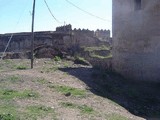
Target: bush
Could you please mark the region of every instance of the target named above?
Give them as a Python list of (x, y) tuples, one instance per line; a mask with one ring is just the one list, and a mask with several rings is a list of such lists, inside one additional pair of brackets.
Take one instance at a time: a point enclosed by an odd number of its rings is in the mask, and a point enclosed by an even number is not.
[(18, 65), (17, 67), (16, 65), (16, 69), (23, 70), (27, 69), (27, 67), (23, 65)]
[(54, 61), (61, 61), (61, 58), (59, 56), (55, 56), (54, 59)]

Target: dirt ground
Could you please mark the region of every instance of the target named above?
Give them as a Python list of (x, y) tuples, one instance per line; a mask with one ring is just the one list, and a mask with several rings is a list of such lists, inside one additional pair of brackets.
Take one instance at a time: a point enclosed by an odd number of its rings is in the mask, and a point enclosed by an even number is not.
[[(41, 59), (35, 59), (34, 64), (34, 69), (30, 69), (30, 61), (25, 59), (21, 60), (4, 60), (0, 62), (0, 114), (0, 120), (52, 120), (117, 120), (141, 120), (153, 117), (157, 116), (160, 113), (156, 113), (156, 115), (151, 114), (151, 116), (142, 113), (143, 109), (142, 105), (138, 105), (142, 108), (138, 109), (131, 106), (130, 103), (126, 103), (126, 98), (125, 93), (123, 97), (123, 94), (119, 88), (122, 88), (120, 84), (118, 87), (115, 82), (116, 89), (111, 86), (106, 93), (105, 89), (109, 84), (105, 84), (105, 79), (111, 80), (113, 77), (108, 74), (101, 74), (101, 70), (94, 69), (90, 66), (86, 66), (74, 64), (72, 61), (63, 60)], [(132, 90), (129, 95), (133, 98), (137, 95)], [(28, 91), (27, 94), (22, 91)], [(115, 95), (109, 95), (114, 92)], [(139, 103), (136, 101), (134, 105)], [(153, 112), (150, 109), (149, 112)], [(100, 82), (102, 84), (97, 84)], [(133, 108), (133, 110), (129, 108)], [(159, 108), (156, 109), (159, 110)]]

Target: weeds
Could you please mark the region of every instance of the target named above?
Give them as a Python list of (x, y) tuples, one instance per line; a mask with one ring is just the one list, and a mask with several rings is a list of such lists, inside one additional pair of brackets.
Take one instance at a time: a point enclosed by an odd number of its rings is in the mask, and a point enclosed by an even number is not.
[(56, 117), (54, 109), (50, 107), (47, 107), (43, 105), (36, 105), (32, 106), (29, 106), (26, 108), (27, 114), (28, 117), (29, 115), (30, 119), (34, 120), (33, 119), (37, 120), (39, 118), (44, 118), (50, 114), (54, 120), (55, 118), (56, 120)]
[(11, 114), (0, 114), (0, 120), (16, 120), (15, 116), (14, 116)]
[(47, 82), (45, 78), (37, 78), (37, 82), (42, 84), (46, 84)]
[(12, 64), (13, 63), (12, 60), (8, 59), (6, 59), (3, 61), (7, 64)]
[(18, 120), (17, 109), (16, 111), (16, 106), (14, 106), (10, 104), (2, 104), (4, 105), (0, 105), (0, 120)]
[(57, 71), (58, 69), (58, 67), (57, 66), (53, 66), (49, 68), (45, 67), (42, 68), (42, 72), (48, 73)]
[(17, 82), (21, 80), (21, 77), (18, 75), (13, 75), (6, 78), (6, 79), (12, 82), (12, 83)]
[(63, 65), (66, 69), (67, 68), (69, 67), (69, 64), (65, 62)]
[[(4, 84), (7, 83), (5, 84), (10, 83), (16, 83), (21, 80), (21, 77), (18, 75), (10, 75), (12, 76), (8, 76), (0, 79), (1, 83), (2, 84)], [(4, 87), (3, 85), (2, 87)]]
[(28, 68), (24, 65), (18, 65), (17, 64), (16, 69), (21, 70), (26, 70)]
[(83, 58), (81, 57), (76, 57), (74, 61), (75, 65), (76, 64), (89, 65), (89, 62)]
[(94, 111), (94, 109), (86, 105), (79, 105), (68, 102), (64, 102), (60, 103), (63, 107), (75, 109), (73, 108), (78, 109), (81, 111), (81, 113), (86, 114), (92, 114)]
[[(17, 107), (10, 104), (6, 104), (4, 105), (0, 105), (0, 120), (37, 120), (39, 118), (43, 118), (49, 115), (51, 115), (52, 119), (54, 120), (56, 119), (56, 115), (54, 111), (55, 110), (50, 107), (48, 107), (41, 105), (39, 105), (29, 106), (23, 109), (23, 112), (19, 111), (18, 110), (18, 105)], [(21, 113), (19, 114), (16, 113)]]
[[(18, 70), (23, 70), (27, 69), (26, 63), (20, 63), (19, 61), (18, 65), (14, 60), (8, 59), (6, 59), (2, 61), (1, 64), (1, 70), (12, 70), (10, 69), (15, 70), (17, 69)], [(25, 64), (25, 65), (24, 66), (24, 64)]]
[(75, 108), (77, 107), (77, 105), (69, 102), (62, 102), (61, 105), (62, 106), (64, 107)]
[(88, 51), (91, 52), (97, 50), (110, 50), (111, 48), (104, 45), (103, 46), (97, 47), (86, 47), (85, 46), (84, 51)]
[(14, 65), (13, 66), (13, 61), (8, 59), (4, 59), (6, 60), (2, 60), (0, 64), (1, 64), (0, 67), (0, 71), (3, 71), (9, 68), (12, 69), (13, 69)]
[(94, 112), (93, 108), (90, 107), (86, 105), (81, 105), (83, 106), (78, 106), (78, 107), (81, 111), (81, 112), (86, 114), (90, 114)]
[(10, 100), (16, 98), (24, 99), (27, 98), (37, 98), (38, 97), (38, 93), (33, 92), (28, 90), (23, 91), (19, 91), (7, 89), (3, 90), (0, 90), (0, 99)]
[(57, 61), (61, 61), (61, 58), (59, 56), (55, 56), (53, 59), (53, 60), (59, 62)]
[(112, 58), (112, 54), (107, 55), (109, 56), (104, 56), (96, 55), (95, 53), (91, 53), (90, 56), (94, 58), (103, 59), (108, 59)]
[(53, 88), (57, 90), (57, 91), (62, 93), (65, 94), (69, 93), (74, 96), (83, 97), (86, 95), (86, 91), (85, 90), (77, 89), (79, 88), (74, 88), (67, 86), (50, 86), (48, 87)]

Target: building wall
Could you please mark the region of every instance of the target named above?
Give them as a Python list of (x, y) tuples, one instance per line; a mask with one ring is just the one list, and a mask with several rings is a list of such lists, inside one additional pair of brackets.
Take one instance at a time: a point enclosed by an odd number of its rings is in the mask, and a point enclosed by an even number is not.
[[(64, 51), (68, 49), (68, 44), (71, 44), (71, 38), (69, 34), (62, 33), (58, 33), (50, 31), (47, 31), (43, 32), (35, 32), (34, 48), (38, 48), (36, 47), (43, 45), (51, 46), (58, 49), (64, 50)], [(31, 33), (15, 33), (13, 36), (11, 41), (8, 47), (7, 52), (23, 52), (30, 51), (31, 47)], [(2, 34), (4, 35), (0, 35), (0, 52), (3, 52), (11, 35), (12, 34)]]
[[(51, 46), (51, 47), (59, 50), (64, 52), (68, 52), (73, 54), (79, 50), (79, 48), (83, 47), (100, 46), (104, 45), (109, 46), (109, 43), (106, 41), (102, 41), (94, 35), (94, 31), (87, 30), (83, 29), (76, 29), (72, 30), (72, 26), (71, 25), (67, 25), (65, 26), (57, 27), (56, 31), (49, 31), (35, 32), (34, 48), (36, 48), (42, 46)], [(25, 33), (14, 33), (14, 34), (10, 43), (8, 47), (7, 52), (23, 52), (30, 51), (31, 47), (31, 33), (27, 32)], [(11, 36), (11, 34), (1, 34), (0, 37), (0, 52), (3, 52), (6, 46), (8, 41)]]
[(156, 81), (160, 81), (160, 28), (160, 0), (141, 0), (142, 4), (141, 5), (141, 9), (139, 10), (135, 9), (135, 0), (113, 0), (113, 67), (115, 71), (121, 74), (127, 78), (135, 80)]

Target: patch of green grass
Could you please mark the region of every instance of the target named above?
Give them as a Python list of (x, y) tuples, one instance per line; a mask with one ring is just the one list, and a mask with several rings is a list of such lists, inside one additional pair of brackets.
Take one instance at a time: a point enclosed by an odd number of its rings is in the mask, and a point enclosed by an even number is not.
[(75, 108), (77, 107), (77, 105), (69, 102), (62, 102), (61, 105), (62, 106), (64, 107)]
[(15, 64), (14, 63), (13, 61), (9, 59), (5, 59), (5, 60), (0, 61), (0, 65), (1, 63), (0, 67), (0, 71), (5, 71), (9, 69), (10, 71), (10, 69), (14, 69)]
[(19, 91), (8, 89), (0, 89), (0, 99), (9, 100), (16, 98), (24, 99), (27, 98), (37, 98), (39, 96), (38, 93), (33, 92), (28, 90), (23, 91)]
[(18, 75), (11, 75), (13, 76), (9, 76), (5, 79), (11, 81), (12, 82), (16, 82), (21, 80), (21, 77)]
[(0, 71), (2, 71), (3, 70), (3, 66), (0, 65)]
[(27, 66), (23, 65), (18, 65), (17, 64), (16, 69), (21, 70), (26, 70), (27, 68)]
[(15, 75), (11, 76), (8, 78), (12, 81), (16, 81), (20, 79), (19, 76)]
[(83, 58), (81, 57), (77, 57), (79, 56), (75, 57), (74, 63), (76, 64), (89, 65), (89, 62)]
[(46, 117), (51, 116), (49, 117), (53, 120), (57, 120), (56, 117), (55, 111), (51, 107), (47, 107), (42, 105), (39, 105), (29, 106), (25, 108), (19, 109), (19, 106), (15, 106), (14, 103), (3, 102), (3, 104), (0, 104), (0, 120), (37, 120), (38, 118), (42, 118), (42, 119)]
[(64, 94), (71, 93), (71, 95), (75, 96), (84, 97), (86, 95), (86, 91), (84, 90), (82, 90), (80, 89), (67, 86), (49, 86), (50, 88), (54, 88), (55, 89), (59, 92), (63, 93)]
[(36, 80), (38, 83), (45, 84), (47, 83), (47, 80), (44, 78), (37, 78), (37, 80)]
[(80, 57), (76, 57), (77, 60), (78, 58), (78, 60), (86, 62), (86, 60), (84, 58)]
[(21, 76), (17, 75), (8, 75), (10, 76), (6, 75), (8, 76), (1, 77), (0, 82), (0, 88), (3, 89), (1, 88), (5, 88), (9, 85), (16, 84), (19, 82), (22, 82)]
[(48, 73), (57, 71), (58, 69), (58, 67), (56, 65), (51, 67), (47, 68), (49, 67), (44, 67), (42, 68), (42, 72)]
[(0, 120), (16, 120), (15, 116), (11, 114), (0, 114)]
[(69, 67), (69, 64), (65, 62), (63, 65), (65, 68)]
[(110, 47), (108, 47), (104, 45), (103, 45), (99, 47), (86, 47), (85, 46), (84, 51), (89, 51), (89, 52), (97, 50), (110, 50)]
[(55, 61), (61, 61), (61, 58), (58, 56), (56, 56), (52, 59)]
[(103, 56), (97, 55), (93, 53), (89, 55), (92, 57), (102, 59), (109, 59), (113, 57), (112, 54), (111, 54), (107, 56)]
[(54, 119), (56, 119), (56, 115), (54, 109), (50, 107), (47, 107), (43, 105), (35, 105), (33, 106), (28, 106), (26, 109), (26, 119), (30, 118), (28, 119), (33, 120), (37, 120), (39, 118), (44, 118), (49, 115), (53, 118), (52, 119), (56, 120)]
[(18, 114), (16, 113), (18, 113), (17, 110), (16, 106), (9, 104), (0, 104), (0, 120), (19, 120)]
[(68, 102), (63, 102), (60, 104), (64, 107), (69, 108), (73, 108), (74, 109), (75, 108), (80, 110), (82, 112), (80, 113), (87, 114), (91, 114), (95, 112), (93, 108), (86, 105), (79, 105)]
[(5, 59), (4, 62), (6, 64), (12, 64), (13, 62), (13, 61), (9, 59)]
[(81, 105), (83, 106), (78, 106), (78, 107), (81, 111), (81, 112), (86, 114), (90, 114), (94, 112), (93, 108), (86, 105)]
[(25, 108), (19, 109), (19, 106), (15, 106), (14, 103), (3, 102), (3, 104), (0, 104), (0, 120), (36, 120), (40, 118), (41, 119), (45, 119), (43, 118), (50, 116), (48, 117), (52, 119), (53, 120), (57, 120), (56, 117), (56, 115), (54, 109), (50, 107), (47, 107), (43, 105), (37, 105), (29, 106)]
[(107, 115), (106, 120), (127, 120), (129, 119), (125, 117), (118, 114), (109, 114), (111, 115)]

